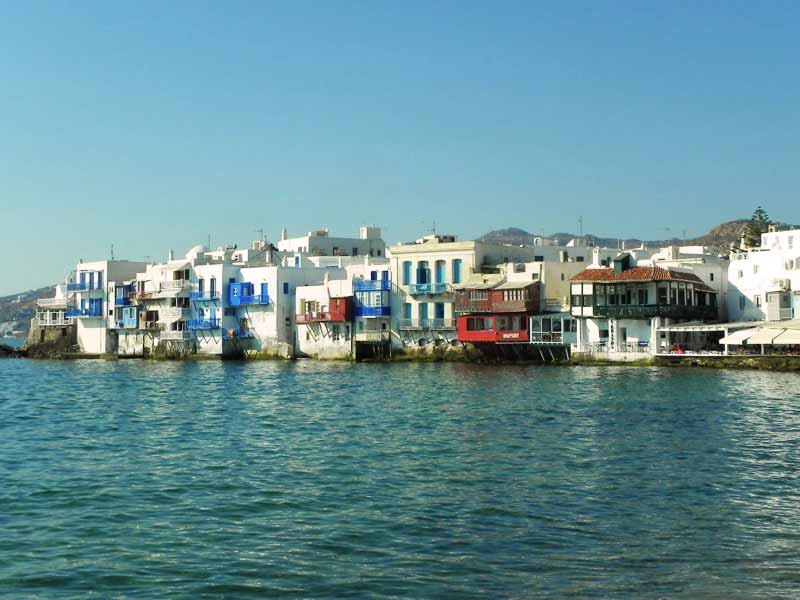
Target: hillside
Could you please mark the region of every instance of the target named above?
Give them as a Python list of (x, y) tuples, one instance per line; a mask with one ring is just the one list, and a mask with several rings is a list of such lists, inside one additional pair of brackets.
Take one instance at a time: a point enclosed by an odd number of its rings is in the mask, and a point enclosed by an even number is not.
[(52, 297), (55, 291), (55, 285), (24, 292), (0, 298), (0, 337), (13, 334), (15, 338), (27, 336), (31, 318), (36, 314), (36, 299)]
[[(720, 253), (727, 252), (730, 247), (731, 243), (738, 243), (749, 220), (745, 219), (739, 219), (720, 224), (704, 235), (684, 240), (678, 238), (654, 240), (643, 240), (636, 238), (630, 238), (623, 240), (617, 238), (601, 237), (590, 234), (584, 235), (587, 240), (595, 245), (607, 247), (620, 247), (623, 241), (626, 247), (635, 247), (644, 243), (649, 247), (660, 247), (673, 244), (686, 245), (698, 245), (707, 246)], [(478, 240), (493, 243), (500, 243), (516, 245), (531, 245), (536, 236), (522, 229), (516, 227), (491, 231), (481, 236)], [(559, 244), (564, 244), (580, 236), (574, 233), (558, 232), (545, 237), (553, 239)], [(787, 224), (777, 224), (781, 227), (787, 227)]]

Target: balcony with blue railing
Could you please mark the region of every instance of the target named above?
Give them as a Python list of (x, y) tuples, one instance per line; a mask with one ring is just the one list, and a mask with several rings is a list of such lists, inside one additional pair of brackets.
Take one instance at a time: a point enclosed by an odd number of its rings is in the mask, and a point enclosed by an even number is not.
[(67, 283), (67, 292), (82, 292), (90, 290), (89, 283), (85, 281), (83, 282), (75, 282)]
[(387, 280), (355, 280), (353, 283), (353, 291), (356, 292), (383, 291), (391, 291), (391, 281)]
[(238, 303), (241, 305), (270, 305), (270, 298), (268, 294), (256, 294), (254, 295), (244, 295), (239, 297), (240, 302)]
[(456, 328), (456, 323), (454, 319), (440, 318), (434, 318), (432, 319), (400, 319), (398, 325), (400, 330), (448, 330)]
[(387, 317), (391, 316), (391, 306), (360, 306), (356, 305), (354, 308), (354, 315), (357, 317)]
[(235, 328), (233, 329), (227, 329), (223, 330), (223, 339), (234, 340), (250, 339), (254, 338), (254, 334), (252, 330), (248, 329)]
[(215, 290), (210, 291), (192, 291), (190, 294), (190, 302), (212, 302), (220, 300), (220, 293)]
[(214, 319), (191, 319), (186, 322), (187, 329), (192, 331), (205, 330), (220, 329), (220, 319)]
[(88, 308), (76, 308), (66, 309), (65, 316), (69, 318), (78, 317), (102, 317), (103, 315), (102, 307), (92, 307)]
[(420, 283), (416, 284), (410, 284), (408, 287), (410, 295), (432, 295), (445, 294), (451, 291), (449, 284), (443, 283)]
[(130, 299), (127, 295), (123, 297), (116, 296), (115, 299), (114, 303), (116, 307), (131, 306), (131, 301)]
[(115, 321), (115, 327), (118, 329), (139, 329), (139, 324), (138, 317), (136, 318), (126, 318)]

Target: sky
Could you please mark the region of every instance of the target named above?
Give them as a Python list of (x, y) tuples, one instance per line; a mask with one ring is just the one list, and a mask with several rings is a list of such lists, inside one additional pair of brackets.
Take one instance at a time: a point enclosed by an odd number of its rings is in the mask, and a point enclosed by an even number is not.
[(433, 228), (468, 240), (500, 227), (520, 227), (536, 234), (576, 230), (582, 216), (585, 232), (604, 236), (652, 238), (702, 234), (721, 221), (748, 217), (759, 204), (775, 219), (799, 224), (800, 142), (800, 2), (467, 2), (297, 1), (286, 2), (0, 1), (0, 239), (5, 242), (0, 271), (0, 295), (60, 282), (77, 261), (108, 258), (113, 243), (116, 258), (163, 260), (200, 242), (248, 244), (261, 228), (274, 241), (285, 226), (291, 236), (327, 226), (333, 235), (355, 235), (362, 223), (382, 226), (387, 243), (411, 240)]

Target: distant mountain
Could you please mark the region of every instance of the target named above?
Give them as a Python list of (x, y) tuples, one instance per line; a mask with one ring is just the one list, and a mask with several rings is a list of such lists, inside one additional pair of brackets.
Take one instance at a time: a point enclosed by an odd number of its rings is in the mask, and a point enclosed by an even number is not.
[(53, 296), (55, 292), (55, 285), (19, 293), (8, 296), (0, 297), (0, 337), (13, 334), (14, 337), (26, 337), (29, 329), (31, 319), (36, 313), (36, 300), (40, 298), (48, 298)]
[[(600, 237), (590, 234), (583, 236), (588, 242), (598, 246), (611, 247), (620, 247), (624, 244), (628, 248), (639, 246), (643, 243), (650, 247), (661, 247), (671, 245), (696, 245), (709, 246), (713, 251), (724, 253), (728, 251), (732, 243), (738, 244), (745, 228), (750, 221), (746, 219), (739, 219), (723, 223), (713, 228), (705, 235), (684, 240), (677, 238), (654, 240), (643, 240), (636, 238), (630, 238), (623, 240), (618, 238)], [(478, 238), (479, 241), (494, 243), (518, 245), (532, 245), (535, 238), (542, 236), (532, 234), (522, 229), (516, 228), (508, 228), (491, 231)], [(581, 236), (574, 233), (558, 232), (545, 237), (552, 239), (558, 244), (564, 244)], [(779, 228), (789, 227), (785, 224), (778, 223)]]

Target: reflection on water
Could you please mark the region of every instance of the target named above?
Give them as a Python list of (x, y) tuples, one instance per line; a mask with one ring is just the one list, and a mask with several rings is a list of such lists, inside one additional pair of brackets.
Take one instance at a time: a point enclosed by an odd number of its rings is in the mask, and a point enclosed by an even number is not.
[(800, 415), (796, 391), (800, 378), (792, 374), (632, 368), (479, 367), (466, 365), (357, 365), (310, 362), (40, 362), (0, 361), (0, 589), (15, 597), (150, 597), (167, 593), (181, 597), (261, 597), (265, 595), (316, 597), (528, 597), (533, 596), (691, 598), (791, 597), (800, 593), (800, 523), (797, 519)]

